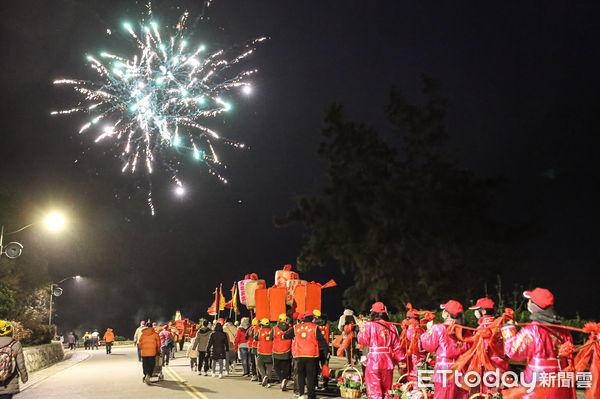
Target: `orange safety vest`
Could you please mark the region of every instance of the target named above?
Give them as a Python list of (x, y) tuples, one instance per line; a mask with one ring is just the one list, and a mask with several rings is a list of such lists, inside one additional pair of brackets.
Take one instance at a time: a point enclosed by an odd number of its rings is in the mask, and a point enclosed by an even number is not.
[(318, 328), (320, 329), (323, 336), (329, 345), (329, 340), (330, 330), (329, 325), (327, 322), (325, 325), (321, 326), (319, 324)]
[[(297, 340), (295, 339), (292, 340), (291, 349), (291, 353), (293, 358), (296, 358), (297, 356)], [(295, 325), (293, 326), (290, 327), (293, 328), (295, 333)]]
[(296, 357), (300, 357), (315, 358), (319, 357), (319, 345), (316, 336), (317, 325), (310, 323), (304, 323), (294, 326), (294, 330), (296, 346)]
[(258, 343), (256, 342), (258, 341), (254, 340), (254, 336), (255, 328), (257, 326), (251, 326), (249, 330), (248, 337), (249, 335), (248, 344), (249, 348), (256, 348)]
[(285, 354), (290, 352), (292, 344), (292, 340), (288, 340), (283, 338), (285, 332), (276, 325), (273, 329), (273, 353), (280, 354)]
[(270, 336), (271, 334), (271, 327), (266, 327), (264, 328), (260, 328), (258, 335), (257, 353), (261, 355), (272, 355), (273, 351), (273, 341)]

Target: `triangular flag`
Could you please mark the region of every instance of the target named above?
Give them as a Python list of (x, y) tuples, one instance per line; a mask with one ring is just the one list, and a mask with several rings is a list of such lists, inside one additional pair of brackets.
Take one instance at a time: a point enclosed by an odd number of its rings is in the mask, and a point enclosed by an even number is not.
[(219, 290), (219, 310), (224, 310), (225, 308), (226, 301), (222, 291), (222, 285), (221, 283)]

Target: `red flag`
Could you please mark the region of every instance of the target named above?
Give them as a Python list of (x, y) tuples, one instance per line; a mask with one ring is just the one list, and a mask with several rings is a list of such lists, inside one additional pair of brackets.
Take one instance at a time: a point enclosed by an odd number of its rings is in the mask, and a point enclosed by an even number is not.
[(232, 298), (230, 301), (226, 302), (224, 306), (229, 309), (233, 308), (233, 309), (237, 314), (237, 302), (236, 298), (237, 292), (237, 286), (235, 282), (234, 282), (233, 286), (230, 290), (231, 294), (232, 294)]
[(212, 316), (213, 316), (217, 315), (218, 311), (217, 307), (218, 299), (218, 289), (214, 289), (216, 290), (212, 293), (215, 295), (215, 299), (212, 305), (208, 308), (207, 313)]
[(331, 280), (326, 283), (327, 284), (321, 285), (321, 288), (328, 288), (336, 286), (338, 284), (333, 280)]

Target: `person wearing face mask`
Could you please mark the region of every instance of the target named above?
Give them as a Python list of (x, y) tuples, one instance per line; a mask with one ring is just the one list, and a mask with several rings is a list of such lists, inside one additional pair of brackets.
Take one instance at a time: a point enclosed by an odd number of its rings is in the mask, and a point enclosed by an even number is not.
[[(407, 375), (407, 381), (417, 381), (418, 366), (423, 363), (426, 359), (427, 352), (422, 349), (418, 344), (419, 338), (425, 331), (420, 322), (420, 316), (417, 310), (410, 308), (407, 312), (405, 321), (402, 324), (403, 328), (403, 332), (401, 336), (401, 343), (404, 338), (406, 343), (406, 348), (403, 348), (403, 353), (401, 358), (404, 364)], [(414, 347), (415, 353), (407, 354), (411, 346), (413, 346), (413, 342), (415, 343)]]
[(468, 349), (468, 345), (457, 339), (454, 335), (449, 332), (455, 324), (462, 325), (462, 320), (463, 306), (457, 300), (450, 300), (446, 303), (439, 306), (443, 310), (442, 315), (444, 322), (440, 324), (433, 324), (433, 320), (427, 323), (427, 331), (420, 336), (420, 344), (425, 351), (436, 354), (436, 363), (434, 367), (434, 399), (466, 399), (468, 396), (468, 392), (457, 385), (456, 380), (448, 377), (452, 366), (458, 357)]
[[(488, 339), (486, 339), (485, 344), (487, 352), (493, 366), (499, 370), (500, 374), (509, 371), (509, 363), (504, 351), (504, 344), (501, 332), (497, 331)], [(495, 304), (493, 300), (489, 298), (479, 298), (474, 306), (468, 308), (473, 311), (478, 321), (478, 330), (489, 327), (491, 323), (495, 320), (494, 312)]]
[(256, 371), (252, 369), (251, 357), (249, 345), (248, 340), (245, 336), (247, 331), (250, 327), (250, 321), (248, 317), (243, 317), (241, 321), (241, 325), (237, 329), (234, 341), (234, 350), (238, 353), (242, 363), (243, 373), (243, 377), (249, 376)]
[[(560, 320), (554, 309), (554, 296), (550, 291), (544, 288), (536, 288), (531, 291), (526, 291), (522, 294), (528, 299), (528, 309), (530, 313), (531, 324), (523, 327), (518, 333), (515, 326), (511, 320), (501, 329), (504, 340), (504, 349), (507, 356), (511, 359), (517, 361), (527, 361), (527, 366), (524, 371), (524, 382), (529, 385), (536, 377), (538, 382), (542, 380), (543, 375), (556, 375), (567, 367), (567, 359), (559, 356), (559, 349), (562, 344), (568, 342), (572, 343), (572, 336), (567, 330), (555, 327), (547, 326), (547, 324), (560, 324)], [(571, 399), (575, 398), (574, 388), (564, 387), (559, 387), (558, 379), (554, 379), (555, 384), (550, 384), (550, 391), (545, 394), (544, 399)], [(530, 398), (535, 396), (535, 390), (523, 398)]]
[(393, 377), (393, 373), (395, 365), (400, 363), (402, 355), (400, 340), (396, 327), (388, 322), (389, 320), (386, 307), (382, 302), (377, 302), (372, 305), (370, 317), (370, 321), (359, 320), (359, 332), (357, 338), (359, 344), (369, 346), (369, 352), (367, 358), (365, 372), (365, 382), (369, 399), (380, 399), (387, 398), (387, 393), (392, 387)]

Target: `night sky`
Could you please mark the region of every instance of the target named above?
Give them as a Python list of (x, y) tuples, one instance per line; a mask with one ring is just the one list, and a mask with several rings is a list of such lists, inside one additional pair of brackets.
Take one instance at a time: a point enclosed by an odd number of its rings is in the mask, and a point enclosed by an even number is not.
[[(224, 186), (201, 166), (188, 163), (181, 176), (189, 192), (182, 198), (174, 196), (166, 174), (153, 176), (157, 215), (151, 218), (145, 205), (144, 178), (120, 175), (121, 166), (108, 145), (92, 144), (94, 135), (77, 135), (83, 117), (49, 117), (50, 110), (66, 108), (75, 97), (68, 90), (52, 87), (52, 80), (63, 77), (90, 78), (94, 76), (85, 65), (85, 54), (109, 50), (118, 53), (120, 38), (107, 39), (106, 29), (119, 30), (124, 20), (136, 21), (145, 4), (128, 1), (2, 1), (2, 59), (0, 73), (2, 88), (1, 170), (2, 192), (12, 193), (25, 215), (58, 206), (70, 217), (68, 230), (43, 242), (49, 252), (48, 272), (53, 280), (80, 273), (85, 280), (63, 284), (65, 294), (56, 300), (56, 321), (61, 331), (115, 328), (118, 335), (129, 335), (141, 318), (166, 319), (180, 308), (186, 317), (204, 317), (215, 286), (222, 281), (225, 290), (245, 274), (255, 272), (272, 283), (275, 268), (294, 261), (303, 243), (301, 227), (275, 228), (272, 220), (292, 207), (297, 196), (314, 193), (325, 184), (324, 165), (316, 156), (324, 111), (331, 102), (343, 102), (351, 119), (385, 129), (383, 107), (392, 84), (404, 89), (411, 98), (417, 98), (421, 73), (439, 78), (450, 101), (448, 124), (449, 150), (465, 166), (484, 176), (502, 175), (506, 181), (495, 194), (494, 214), (512, 224), (535, 222), (543, 229), (540, 235), (511, 249), (522, 262), (519, 274), (502, 276), (504, 285), (545, 286), (554, 292), (559, 313), (599, 319), (600, 286), (598, 140), (600, 6), (597, 1), (502, 2), (310, 1), (267, 1), (215, 0), (207, 13), (211, 20), (195, 31), (208, 46), (221, 47), (264, 35), (271, 37), (245, 64), (260, 69), (252, 79), (254, 95), (236, 100), (233, 112), (212, 123), (223, 135), (247, 143), (249, 150), (220, 149), (230, 184)], [(336, 319), (342, 310), (341, 295), (350, 278), (331, 268), (305, 273), (306, 279), (324, 282), (334, 277), (341, 285), (324, 292), (327, 314)], [(194, 17), (201, 9), (201, 1), (154, 1), (154, 12), (167, 23), (187, 8)], [(19, 238), (27, 248), (27, 239), (42, 240), (40, 231)]]

